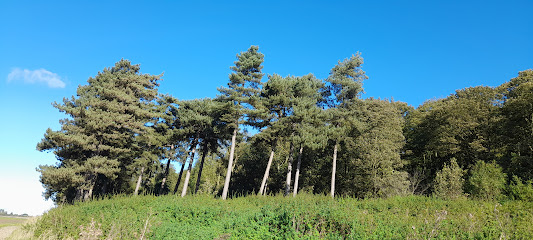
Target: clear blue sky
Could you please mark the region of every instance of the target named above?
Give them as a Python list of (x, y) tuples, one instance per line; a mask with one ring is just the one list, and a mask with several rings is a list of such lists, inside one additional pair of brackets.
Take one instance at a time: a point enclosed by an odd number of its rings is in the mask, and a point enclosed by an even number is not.
[(363, 68), (370, 78), (364, 83), (365, 97), (393, 98), (416, 107), (428, 99), (445, 97), (458, 89), (477, 85), (496, 86), (516, 76), (518, 71), (533, 68), (533, 1), (296, 1), (247, 1), (224, 3), (205, 1), (183, 2), (167, 1), (19, 1), (3, 0), (0, 4), (0, 208), (19, 213), (39, 214), (52, 204), (42, 201), (40, 182), (35, 168), (40, 164), (55, 164), (54, 154), (37, 152), (35, 146), (48, 127), (59, 130), (58, 119), (65, 117), (49, 104), (74, 95), (78, 86), (86, 84), (87, 79), (124, 58), (140, 64), (142, 73), (165, 74), (159, 90), (181, 99), (190, 99), (216, 96), (218, 87), (226, 84), (236, 54), (247, 49), (251, 45), (258, 45), (265, 56), (264, 73), (287, 75), (302, 75), (313, 72), (318, 78), (325, 78), (336, 62), (360, 51), (365, 61)]

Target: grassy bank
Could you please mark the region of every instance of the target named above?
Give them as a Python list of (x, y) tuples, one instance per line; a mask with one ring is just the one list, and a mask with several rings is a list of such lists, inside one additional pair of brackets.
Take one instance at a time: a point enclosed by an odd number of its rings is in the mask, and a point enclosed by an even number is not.
[(312, 239), (322, 238), (333, 239), (478, 239), (533, 239), (533, 203), (517, 201), (497, 202), (488, 202), (469, 200), (446, 201), (432, 198), (415, 196), (386, 199), (374, 199), (360, 200), (349, 198), (340, 198), (332, 199), (322, 196), (302, 195), (296, 198), (279, 196), (273, 197), (262, 197), (256, 196), (240, 197), (225, 201), (207, 196), (191, 196), (183, 198), (172, 196), (155, 197), (151, 196), (125, 197), (125, 196), (59, 207), (50, 211), (39, 219), (32, 228), (36, 237), (57, 238), (73, 238), (88, 237), (123, 239), (143, 238), (158, 239)]

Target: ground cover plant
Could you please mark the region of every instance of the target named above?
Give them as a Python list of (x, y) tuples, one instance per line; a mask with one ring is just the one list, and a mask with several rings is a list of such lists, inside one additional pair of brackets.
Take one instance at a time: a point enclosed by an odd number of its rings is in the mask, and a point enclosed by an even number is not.
[(82, 239), (254, 239), (533, 239), (533, 203), (522, 201), (482, 201), (463, 198), (452, 200), (443, 200), (430, 197), (412, 196), (383, 199), (366, 199), (362, 200), (346, 197), (331, 198), (326, 196), (302, 194), (296, 198), (279, 196), (256, 196), (236, 197), (225, 201), (204, 195), (199, 195), (182, 198), (174, 196), (122, 196), (88, 202), (81, 202), (56, 208), (43, 215), (33, 226), (35, 238)]

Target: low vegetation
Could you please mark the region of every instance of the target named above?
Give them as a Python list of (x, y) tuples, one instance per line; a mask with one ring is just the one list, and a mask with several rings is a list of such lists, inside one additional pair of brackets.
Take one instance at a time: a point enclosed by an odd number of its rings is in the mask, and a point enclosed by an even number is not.
[(197, 195), (184, 198), (173, 196), (140, 196), (134, 197), (120, 196), (106, 199), (61, 206), (46, 213), (37, 222), (25, 228), (33, 229), (35, 238), (127, 239), (316, 239), (320, 238), (333, 239), (533, 239), (533, 203), (524, 201), (484, 201), (461, 198), (453, 200), (443, 200), (430, 197), (412, 196), (362, 200), (340, 197), (334, 199), (324, 196), (302, 194), (296, 198), (279, 196), (254, 196), (238, 197), (224, 201), (205, 195)]
[(0, 216), (0, 227), (10, 226), (14, 226), (19, 225), (25, 222), (29, 219), (28, 217), (10, 216)]

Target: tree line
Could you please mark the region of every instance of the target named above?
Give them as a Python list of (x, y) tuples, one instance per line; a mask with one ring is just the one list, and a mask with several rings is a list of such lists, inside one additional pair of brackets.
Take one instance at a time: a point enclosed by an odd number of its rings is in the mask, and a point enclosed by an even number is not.
[(358, 53), (337, 63), (326, 79), (319, 79), (312, 74), (297, 76), (266, 75), (262, 72), (264, 57), (255, 45), (238, 55), (226, 86), (218, 88), (220, 94), (214, 98), (183, 100), (157, 92), (162, 75), (141, 74), (140, 67), (124, 59), (87, 80), (89, 84), (78, 87), (77, 94), (52, 105), (68, 117), (60, 120), (61, 130), (47, 129), (44, 137), (37, 145), (38, 151), (53, 151), (58, 161), (56, 165), (39, 165), (40, 180), (45, 188), (44, 196), (58, 203), (69, 203), (116, 194), (181, 194), (201, 193), (217, 195), (223, 199), (235, 195), (279, 193), (296, 196), (299, 191), (364, 198), (412, 194), (435, 195), (447, 198), (466, 196), (496, 198), (506, 195), (520, 198), (532, 193), (533, 165), (533, 70), (527, 70), (498, 87), (474, 87), (458, 90), (447, 98), (427, 101), (416, 109), (403, 102), (362, 97), (364, 80), (368, 78), (362, 69), (363, 59)]

